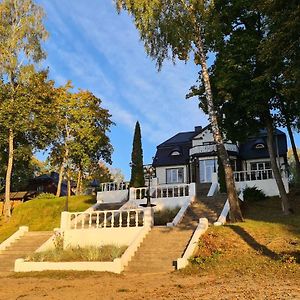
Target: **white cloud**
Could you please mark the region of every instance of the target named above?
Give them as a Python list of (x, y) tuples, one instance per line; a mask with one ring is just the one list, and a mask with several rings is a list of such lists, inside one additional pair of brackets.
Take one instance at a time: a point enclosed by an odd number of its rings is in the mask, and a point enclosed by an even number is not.
[[(143, 45), (139, 40), (138, 32), (125, 12), (118, 16), (113, 4), (108, 1), (90, 0), (88, 3), (84, 1), (51, 1), (41, 0), (48, 14), (48, 22), (51, 27), (52, 36), (47, 45), (50, 53), (49, 60), (55, 71), (51, 73), (61, 82), (67, 73), (76, 86), (89, 89), (101, 97), (104, 103), (110, 110), (116, 123), (125, 125), (131, 133), (134, 122), (138, 119), (150, 143), (157, 144), (179, 131), (190, 130), (197, 124), (205, 125), (206, 119), (199, 109), (197, 101), (186, 101), (185, 96), (190, 86), (195, 82), (198, 70), (191, 63), (186, 65), (180, 61), (175, 68), (171, 62), (166, 62), (162, 70), (159, 74), (155, 67), (155, 62), (146, 56)], [(59, 75), (57, 63), (62, 69), (63, 75)]]

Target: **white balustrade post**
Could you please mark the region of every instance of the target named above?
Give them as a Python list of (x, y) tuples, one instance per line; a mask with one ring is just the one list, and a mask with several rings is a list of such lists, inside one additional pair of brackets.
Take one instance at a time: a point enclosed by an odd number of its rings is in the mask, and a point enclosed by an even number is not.
[(132, 187), (130, 187), (129, 192), (129, 196), (130, 194), (129, 200), (136, 200), (135, 197), (135, 193), (136, 189)]
[(148, 207), (144, 209), (144, 226), (147, 227), (152, 227), (154, 224), (154, 209), (150, 207)]
[(64, 230), (70, 229), (70, 213), (65, 211), (61, 213), (61, 222), (60, 227), (63, 231)]
[(195, 196), (196, 194), (196, 184), (194, 183), (190, 183), (189, 186), (189, 196)]

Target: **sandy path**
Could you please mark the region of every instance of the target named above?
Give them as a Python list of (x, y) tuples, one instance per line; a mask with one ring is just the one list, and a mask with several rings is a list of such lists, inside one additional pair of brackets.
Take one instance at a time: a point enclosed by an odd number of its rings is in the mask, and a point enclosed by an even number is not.
[(122, 275), (119, 276), (107, 274), (94, 275), (81, 278), (73, 278), (69, 276), (63, 279), (39, 278), (32, 277), (16, 278), (7, 277), (1, 278), (0, 293), (0, 299), (6, 300), (15, 299), (33, 300), (38, 299), (77, 299), (178, 299), (260, 299), (300, 299), (300, 278), (295, 278), (277, 279), (272, 276), (257, 276), (237, 275), (231, 278), (226, 277), (186, 275), (174, 274)]

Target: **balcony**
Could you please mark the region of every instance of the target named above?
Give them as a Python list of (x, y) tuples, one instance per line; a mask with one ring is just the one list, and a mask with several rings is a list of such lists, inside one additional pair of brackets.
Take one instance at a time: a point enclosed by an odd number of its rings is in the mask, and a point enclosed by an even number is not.
[[(208, 145), (204, 145), (196, 146), (190, 149), (190, 156), (198, 154), (201, 154), (215, 152), (217, 151), (217, 147), (216, 144), (206, 144)], [(237, 155), (239, 151), (237, 145), (228, 143), (224, 143), (226, 151), (235, 152)]]

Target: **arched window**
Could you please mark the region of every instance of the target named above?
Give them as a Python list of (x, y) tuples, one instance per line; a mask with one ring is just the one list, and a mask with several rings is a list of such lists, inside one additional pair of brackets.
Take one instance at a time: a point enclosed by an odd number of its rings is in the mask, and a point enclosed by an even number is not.
[(266, 146), (262, 143), (259, 143), (255, 145), (255, 148), (258, 149), (264, 149), (265, 147)]
[(175, 151), (172, 151), (170, 155), (173, 156), (179, 156), (181, 153), (177, 150), (173, 150)]

